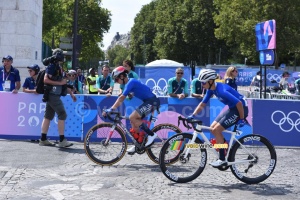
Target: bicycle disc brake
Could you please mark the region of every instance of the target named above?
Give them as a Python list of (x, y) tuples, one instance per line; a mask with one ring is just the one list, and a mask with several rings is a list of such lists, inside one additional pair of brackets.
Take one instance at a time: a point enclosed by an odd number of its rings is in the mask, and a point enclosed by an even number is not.
[(105, 147), (109, 145), (111, 142), (111, 140), (107, 140), (109, 141), (106, 143), (106, 139), (103, 139), (100, 143)]
[(187, 156), (185, 159), (185, 154), (180, 155), (180, 159), (179, 157), (180, 162), (184, 164), (184, 163), (188, 163), (186, 162), (190, 160), (188, 159), (192, 156), (191, 155), (189, 152)]

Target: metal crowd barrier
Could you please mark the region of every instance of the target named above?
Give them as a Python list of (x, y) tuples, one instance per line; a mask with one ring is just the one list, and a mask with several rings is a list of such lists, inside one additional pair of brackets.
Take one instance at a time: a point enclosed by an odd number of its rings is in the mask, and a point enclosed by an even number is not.
[[(238, 92), (243, 95), (247, 98), (260, 98), (260, 94), (259, 90), (255, 89), (257, 91), (253, 91), (253, 87), (247, 86), (239, 86), (238, 88)], [(300, 100), (300, 95), (290, 94), (284, 94), (270, 93), (266, 93), (266, 99), (278, 99), (295, 100)], [(262, 98), (264, 99), (264, 94), (262, 94)]]

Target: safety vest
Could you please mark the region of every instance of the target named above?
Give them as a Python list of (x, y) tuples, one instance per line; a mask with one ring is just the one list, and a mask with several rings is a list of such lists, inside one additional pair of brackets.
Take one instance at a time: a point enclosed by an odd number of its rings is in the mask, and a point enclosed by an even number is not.
[[(96, 83), (93, 85), (89, 85), (89, 83), (87, 80), (88, 87), (90, 92), (98, 92), (98, 90), (96, 84)], [(99, 77), (96, 75), (95, 77), (89, 76), (87, 77), (91, 80), (94, 81), (97, 81), (95, 80)]]

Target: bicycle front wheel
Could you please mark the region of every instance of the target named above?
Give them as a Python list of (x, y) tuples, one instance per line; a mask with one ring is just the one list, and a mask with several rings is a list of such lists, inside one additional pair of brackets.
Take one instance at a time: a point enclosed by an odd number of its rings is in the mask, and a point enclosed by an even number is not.
[(275, 168), (277, 160), (276, 152), (274, 146), (264, 137), (256, 134), (252, 134), (243, 137), (238, 140), (246, 149), (242, 148), (240, 144), (237, 142), (234, 144), (230, 152), (229, 159), (230, 161), (235, 162), (255, 159), (252, 161), (234, 164), (230, 166), (232, 172), (236, 178), (245, 183), (250, 184), (256, 184), (261, 182), (267, 179), (271, 175)]
[[(171, 136), (182, 132), (177, 126), (170, 124), (166, 124), (160, 124), (154, 127), (151, 131), (157, 133), (158, 137), (156, 138), (154, 142), (146, 151), (149, 157), (154, 163), (159, 164), (159, 155), (162, 147), (167, 139)], [(174, 158), (170, 158), (164, 162), (171, 164), (174, 162), (176, 162), (178, 158), (179, 157), (175, 155), (175, 157)]]
[[(207, 159), (207, 152), (205, 146), (199, 138), (196, 139), (194, 144), (189, 144), (193, 136), (192, 134), (188, 133), (180, 133), (169, 138), (163, 146), (161, 150), (160, 157), (159, 156), (160, 166), (161, 170), (166, 177), (170, 180), (179, 183), (185, 183), (193, 180), (197, 178), (201, 174), (205, 167)], [(173, 158), (177, 156), (179, 157), (177, 161), (171, 165), (168, 165), (165, 161)]]
[(102, 165), (112, 165), (121, 160), (126, 153), (127, 145), (127, 141), (125, 136), (122, 130), (117, 126), (112, 130), (113, 124), (109, 123), (101, 123), (94, 126), (90, 129), (86, 135), (84, 142), (84, 146), (86, 154), (91, 160), (97, 164)]

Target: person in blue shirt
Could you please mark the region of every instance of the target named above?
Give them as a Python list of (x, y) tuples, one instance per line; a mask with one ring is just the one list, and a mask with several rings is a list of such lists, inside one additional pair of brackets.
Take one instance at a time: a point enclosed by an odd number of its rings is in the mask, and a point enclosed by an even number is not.
[(81, 84), (79, 87), (79, 83), (80, 85), (81, 83), (82, 82), (78, 81), (77, 76), (77, 72), (74, 70), (68, 70), (67, 74), (66, 72), (67, 80), (67, 87), (74, 93), (72, 94), (76, 94), (80, 93), (78, 92), (81, 86)]
[(101, 94), (103, 94), (107, 96), (111, 96), (113, 89), (114, 83), (110, 75), (109, 74), (109, 67), (108, 65), (104, 65), (102, 68), (102, 75), (98, 76), (98, 78), (96, 80), (96, 84), (98, 89), (98, 93)]
[(176, 71), (176, 76), (168, 80), (168, 93), (170, 97), (177, 97), (178, 99), (182, 99), (186, 97), (188, 97), (188, 85), (187, 81), (183, 77), (184, 72), (182, 68), (177, 68)]
[(191, 96), (193, 97), (202, 99), (204, 96), (206, 92), (206, 91), (207, 90), (203, 89), (202, 84), (198, 79), (199, 78), (196, 78), (192, 80), (191, 85)]
[[(160, 100), (152, 93), (150, 88), (136, 79), (128, 77), (128, 71), (123, 67), (121, 66), (114, 69), (112, 73), (112, 78), (114, 79), (115, 83), (124, 84), (125, 86), (123, 93), (121, 94), (111, 108), (105, 109), (102, 115), (106, 117), (106, 114), (111, 112), (119, 107), (125, 99), (129, 93), (133, 93), (135, 97), (136, 97), (144, 102), (129, 116), (130, 122), (135, 133), (139, 133), (140, 129), (141, 129), (148, 134), (148, 140), (144, 147), (146, 147), (152, 144), (152, 143), (157, 136), (157, 134), (152, 132), (145, 123), (143, 123), (142, 119), (153, 111), (158, 109), (160, 105)], [(130, 153), (135, 153), (135, 145), (126, 151)]]
[(11, 92), (17, 94), (19, 90), (21, 86), (20, 80), (21, 81), (20, 77), (19, 70), (15, 68), (12, 66), (13, 60), (13, 58), (9, 55), (6, 56), (2, 58), (3, 64), (2, 68), (1, 66), (0, 69), (0, 91), (13, 91)]
[(236, 78), (238, 75), (238, 71), (236, 67), (234, 66), (230, 66), (226, 71), (224, 79), (225, 79), (225, 83), (232, 87), (233, 89), (237, 90)]
[(40, 69), (40, 68), (37, 64), (33, 64), (33, 65), (27, 67), (28, 69), (29, 74), (30, 76), (26, 78), (24, 83), (23, 86), (23, 92), (28, 93), (33, 93), (37, 94), (36, 91), (36, 82), (37, 74), (39, 73)]
[[(217, 75), (215, 71), (210, 69), (206, 69), (201, 71), (198, 78), (200, 82), (202, 82), (203, 87), (208, 90), (203, 99), (196, 108), (191, 116), (188, 116), (188, 119), (193, 119), (196, 114), (202, 111), (208, 102), (210, 98), (214, 95), (223, 103), (229, 107), (229, 109), (222, 113), (218, 115), (216, 119), (213, 122), (210, 127), (212, 132), (216, 139), (217, 144), (224, 144), (224, 138), (221, 132), (237, 123), (240, 127), (246, 124), (245, 120), (248, 114), (248, 110), (247, 103), (243, 95), (240, 94), (230, 86), (226, 84), (220, 83), (215, 81)], [(209, 164), (214, 167), (218, 167), (226, 164), (225, 157), (225, 149), (219, 149), (219, 159)]]

